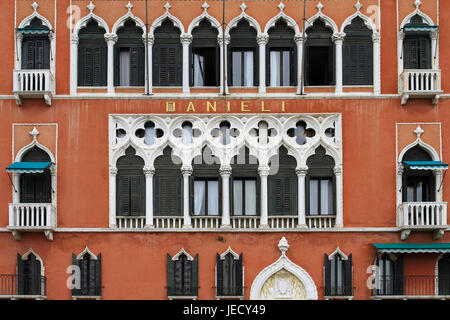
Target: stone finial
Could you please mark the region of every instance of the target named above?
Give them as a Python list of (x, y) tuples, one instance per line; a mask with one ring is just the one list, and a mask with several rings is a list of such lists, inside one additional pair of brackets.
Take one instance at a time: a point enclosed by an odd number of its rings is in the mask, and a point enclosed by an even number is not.
[(281, 252), (284, 257), (290, 246), (289, 246), (288, 242), (284, 236), (279, 240), (278, 247)]
[(359, 13), (360, 9), (364, 6), (360, 3), (360, 0), (357, 0), (357, 2), (354, 6)]
[(244, 12), (245, 12), (245, 11), (247, 7), (247, 5), (243, 2), (240, 7), (241, 11)]
[(129, 13), (131, 13), (131, 11), (133, 7), (133, 6), (130, 1), (129, 1), (127, 5), (125, 6), (128, 10)]
[(92, 2), (91, 0), (89, 4), (87, 7), (87, 8), (90, 12), (92, 14), (95, 8), (95, 6)]
[(281, 1), (279, 5), (278, 6), (278, 7), (282, 13), (283, 9), (284, 11), (285, 6)]
[(32, 139), (36, 140), (38, 135), (40, 134), (38, 130), (37, 130), (35, 126), (32, 131), (29, 132), (29, 134), (34, 138)]
[(322, 8), (323, 10), (324, 6), (320, 1), (316, 7), (318, 9), (319, 13), (322, 13)]
[(35, 1), (31, 6), (33, 8), (34, 12), (36, 12), (39, 6)]
[(205, 12), (209, 9), (210, 6), (208, 5), (206, 1), (205, 1), (202, 6), (202, 8), (203, 8)]
[(167, 13), (171, 7), (171, 6), (167, 1), (165, 5), (164, 6), (164, 7), (166, 10)]
[(421, 0), (415, 0), (414, 4), (416, 8), (416, 10), (420, 10), (419, 9), (422, 4)]
[(419, 124), (418, 126), (414, 131), (414, 132), (417, 136), (419, 140), (420, 139), (422, 134), (424, 133), (424, 131), (420, 126)]

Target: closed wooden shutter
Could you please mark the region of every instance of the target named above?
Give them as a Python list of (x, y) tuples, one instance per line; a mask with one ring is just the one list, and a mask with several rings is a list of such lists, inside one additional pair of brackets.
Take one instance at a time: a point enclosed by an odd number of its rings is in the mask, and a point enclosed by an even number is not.
[(401, 255), (397, 255), (397, 258), (394, 263), (394, 295), (403, 295), (404, 293), (404, 284), (403, 263), (403, 256)]
[(49, 69), (50, 63), (50, 44), (48, 39), (30, 38), (25, 38), (22, 43), (22, 69)]
[(347, 260), (343, 260), (344, 284), (343, 282), (344, 287), (344, 291), (343, 292), (345, 296), (352, 296), (353, 294), (353, 281), (352, 276), (353, 272), (352, 261), (352, 254), (350, 254)]
[(159, 173), (155, 178), (155, 199), (154, 212), (159, 216), (178, 216), (182, 215), (181, 209), (182, 197), (182, 182), (179, 176), (173, 177), (175, 176), (163, 175), (159, 176)]
[(22, 259), (20, 254), (18, 252), (17, 257), (17, 280), (16, 278), (17, 284), (17, 294), (20, 295), (24, 295), (25, 289), (25, 281), (24, 266), (24, 262)]
[(373, 50), (372, 43), (367, 41), (351, 41), (345, 40), (343, 48), (343, 55), (344, 59), (343, 64), (343, 85), (373, 85)]
[(438, 267), (438, 285), (439, 295), (450, 295), (450, 255), (446, 254), (439, 260)]
[(424, 35), (407, 35), (404, 40), (404, 69), (431, 69), (431, 42), (429, 37)]
[(35, 176), (32, 174), (22, 174), (20, 177), (21, 181), (21, 185), (20, 200), (21, 203), (35, 203)]
[(141, 216), (145, 215), (145, 179), (140, 175), (129, 175), (121, 174), (117, 176), (117, 192), (116, 196), (117, 214), (119, 216)]
[(145, 77), (145, 60), (144, 58), (145, 54), (143, 46), (135, 46), (130, 48), (130, 86), (140, 86), (144, 85)]
[(87, 45), (79, 45), (78, 85), (81, 86), (106, 86), (107, 68), (107, 49), (105, 46)]
[(222, 296), (224, 292), (223, 273), (223, 259), (222, 261), (219, 254), (216, 254), (216, 295), (218, 296)]
[(198, 295), (198, 254), (197, 254), (191, 264), (192, 265), (192, 269), (191, 271), (192, 275), (191, 282), (191, 295), (196, 296)]
[(157, 74), (158, 76), (157, 80), (158, 85), (163, 86), (170, 86), (181, 85), (181, 58), (180, 46), (176, 45), (161, 45), (158, 50), (159, 56), (159, 66)]
[(167, 254), (167, 295), (170, 296), (174, 296), (175, 294), (175, 261), (172, 260), (169, 254)]
[(297, 215), (297, 179), (291, 177), (283, 176), (269, 176), (269, 215)]
[(101, 267), (102, 269), (102, 257), (101, 253), (97, 255), (97, 260), (95, 260), (96, 265), (95, 266), (95, 295), (97, 296), (101, 296), (102, 284)]
[(236, 290), (235, 291), (235, 295), (239, 296), (243, 296), (244, 295), (243, 288), (243, 254), (241, 253), (238, 260), (236, 260), (234, 264), (235, 268), (236, 282), (236, 287), (235, 285)]
[(334, 293), (331, 292), (331, 262), (327, 254), (324, 254), (324, 285), (325, 291), (324, 295), (326, 296), (330, 296), (334, 294)]

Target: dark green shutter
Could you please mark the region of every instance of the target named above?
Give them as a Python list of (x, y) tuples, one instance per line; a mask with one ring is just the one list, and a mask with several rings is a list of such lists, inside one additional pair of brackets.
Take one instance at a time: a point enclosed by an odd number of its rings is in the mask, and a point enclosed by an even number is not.
[(429, 36), (419, 35), (407, 35), (404, 40), (404, 69), (430, 69), (432, 64), (431, 49), (431, 42)]
[(170, 296), (174, 296), (175, 294), (175, 260), (174, 262), (168, 253), (167, 255), (167, 295)]
[(20, 197), (20, 202), (23, 203), (35, 203), (35, 176), (32, 174), (22, 174), (20, 178), (21, 182)]
[(243, 254), (241, 253), (239, 257), (239, 259), (234, 262), (235, 267), (236, 283), (236, 295), (238, 296), (242, 296), (244, 295), (243, 288)]
[(334, 295), (334, 292), (331, 292), (331, 262), (327, 254), (324, 254), (324, 285), (325, 291), (324, 295), (326, 296), (330, 296)]
[(130, 86), (140, 86), (144, 85), (144, 80), (145, 76), (144, 73), (145, 69), (144, 48), (141, 46), (135, 46), (130, 48)]
[(450, 295), (450, 254), (446, 254), (439, 260), (438, 265), (438, 285), (439, 295)]
[(353, 294), (353, 290), (352, 267), (352, 254), (348, 255), (348, 259), (343, 261), (344, 282), (344, 295), (348, 296), (352, 296)]
[[(79, 261), (74, 253), (72, 253), (72, 265), (78, 267), (80, 267)], [(81, 290), (74, 287), (71, 291), (72, 292), (72, 296), (79, 296), (81, 292)], [(77, 275), (77, 273), (73, 273), (73, 275)], [(72, 284), (75, 284), (75, 282), (72, 282)]]
[(20, 254), (18, 252), (17, 257), (17, 280), (16, 278), (17, 284), (16, 282), (17, 288), (17, 294), (20, 295), (24, 295), (25, 289), (25, 285), (24, 276), (25, 278), (24, 269), (24, 262), (22, 259)]
[(141, 216), (145, 215), (145, 183), (143, 176), (130, 176), (129, 179), (130, 186), (129, 187), (130, 193), (129, 198), (130, 196), (130, 209), (129, 211), (131, 216)]
[(118, 216), (129, 216), (130, 214), (130, 203), (129, 192), (130, 178), (129, 176), (121, 175), (117, 175), (117, 182), (116, 186), (117, 190), (116, 199), (116, 212)]
[(191, 294), (194, 296), (198, 296), (198, 254), (197, 254), (192, 262), (192, 268), (191, 273), (192, 271), (191, 282)]
[(48, 39), (38, 38), (24, 38), (22, 46), (22, 69), (49, 69), (50, 61), (50, 44)]
[(222, 261), (219, 254), (216, 254), (216, 295), (218, 296), (222, 296), (223, 294), (223, 259)]
[(95, 266), (95, 295), (97, 296), (101, 296), (102, 286), (102, 270), (101, 272), (102, 264), (101, 260), (102, 256), (101, 253), (97, 255), (97, 260), (95, 260), (96, 265)]
[(29, 277), (31, 284), (30, 288), (31, 290), (32, 291), (27, 294), (35, 295), (37, 295), (41, 294), (41, 266), (40, 261), (36, 259), (35, 255), (31, 254), (30, 254), (27, 261), (25, 262), (30, 265), (29, 266), (30, 273)]
[(404, 293), (404, 284), (403, 263), (403, 256), (401, 255), (397, 255), (397, 259), (395, 260), (394, 267), (394, 295), (403, 295)]
[(182, 215), (181, 209), (182, 195), (182, 182), (179, 176), (168, 176), (170, 175), (162, 176), (157, 175), (155, 181), (155, 213), (160, 216), (177, 216)]
[(182, 63), (181, 46), (177, 44), (162, 44), (157, 47), (156, 53), (157, 55), (154, 65), (156, 72), (155, 85), (162, 86), (177, 86), (181, 85)]

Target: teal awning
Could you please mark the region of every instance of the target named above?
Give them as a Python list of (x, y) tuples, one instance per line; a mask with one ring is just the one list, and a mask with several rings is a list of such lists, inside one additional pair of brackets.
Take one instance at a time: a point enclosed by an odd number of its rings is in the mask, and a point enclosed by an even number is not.
[(7, 172), (18, 173), (43, 173), (45, 168), (46, 169), (53, 163), (51, 162), (15, 162), (5, 169)]
[(423, 25), (407, 25), (403, 27), (404, 31), (410, 31), (423, 32), (427, 32), (434, 31), (439, 29), (439, 26)]
[(45, 35), (49, 34), (50, 30), (48, 27), (27, 27), (25, 28), (17, 28), (17, 32), (20, 33), (27, 35)]
[(450, 252), (450, 243), (371, 243), (376, 247), (377, 251), (381, 252), (398, 253), (441, 253)]
[(403, 163), (407, 165), (410, 169), (420, 169), (424, 170), (441, 169), (448, 169), (448, 164), (438, 161), (403, 161)]

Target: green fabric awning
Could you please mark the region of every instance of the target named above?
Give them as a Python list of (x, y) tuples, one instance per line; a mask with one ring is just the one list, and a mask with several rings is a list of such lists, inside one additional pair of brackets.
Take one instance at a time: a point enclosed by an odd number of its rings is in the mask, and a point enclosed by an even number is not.
[(43, 173), (45, 169), (46, 169), (53, 163), (51, 162), (15, 162), (5, 169), (7, 172), (16, 173)]
[(403, 27), (404, 31), (427, 32), (434, 31), (439, 29), (439, 26), (423, 25), (407, 25)]
[(20, 33), (27, 35), (45, 35), (49, 34), (50, 31), (48, 27), (27, 27), (25, 28), (17, 28), (17, 32)]
[(371, 243), (376, 247), (377, 251), (381, 252), (398, 253), (441, 253), (450, 252), (450, 243)]
[(403, 163), (407, 165), (410, 169), (420, 169), (424, 170), (443, 169), (445, 170), (448, 169), (448, 164), (438, 161), (403, 161)]

